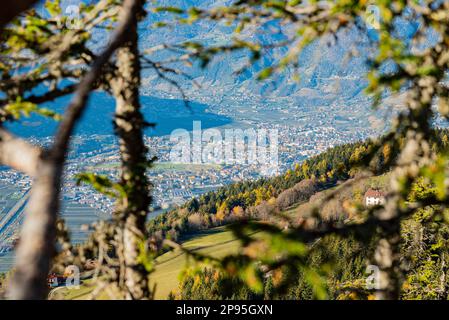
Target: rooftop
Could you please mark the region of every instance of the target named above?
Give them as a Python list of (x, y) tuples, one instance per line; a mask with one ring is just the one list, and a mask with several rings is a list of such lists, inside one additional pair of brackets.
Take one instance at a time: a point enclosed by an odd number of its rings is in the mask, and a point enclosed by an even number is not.
[(385, 195), (382, 191), (375, 189), (370, 188), (366, 191), (365, 196), (366, 197), (372, 197), (377, 198), (384, 197)]

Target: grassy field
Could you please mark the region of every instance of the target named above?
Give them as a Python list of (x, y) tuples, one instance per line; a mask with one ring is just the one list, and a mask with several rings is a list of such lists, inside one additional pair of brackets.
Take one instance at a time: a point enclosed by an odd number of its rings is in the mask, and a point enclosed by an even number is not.
[[(155, 270), (151, 277), (151, 285), (156, 284), (156, 288), (155, 299), (166, 299), (169, 293), (177, 288), (180, 274), (187, 267), (192, 266), (193, 262), (188, 259), (185, 253), (179, 250), (175, 250), (162, 255), (157, 258)], [(238, 252), (240, 248), (240, 242), (234, 238), (233, 234), (223, 227), (219, 227), (208, 230), (199, 232), (187, 239), (183, 244), (185, 248), (215, 257), (219, 257)], [(86, 299), (93, 289), (90, 285), (90, 280), (86, 280), (82, 286), (78, 289), (73, 289), (69, 290), (64, 288), (58, 289), (57, 294), (59, 298), (68, 299)], [(108, 298), (104, 295), (100, 295), (99, 298)]]
[[(179, 250), (175, 250), (162, 255), (157, 260), (156, 270), (152, 276), (152, 284), (156, 284), (157, 288), (155, 297), (158, 299), (165, 299), (172, 290), (177, 288), (180, 273), (185, 268), (191, 266), (193, 262), (188, 260), (186, 255)], [(190, 240), (183, 243), (185, 248), (204, 254), (219, 258), (229, 254), (238, 253), (240, 246), (240, 242), (234, 238), (233, 234), (223, 227), (219, 227), (198, 233)]]

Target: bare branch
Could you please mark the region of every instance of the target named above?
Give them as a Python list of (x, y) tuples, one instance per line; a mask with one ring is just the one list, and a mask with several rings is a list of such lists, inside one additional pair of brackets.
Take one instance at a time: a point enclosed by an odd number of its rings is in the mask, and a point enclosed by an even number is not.
[(68, 142), (69, 140), (75, 124), (82, 114), (90, 92), (96, 80), (101, 73), (103, 65), (107, 63), (109, 59), (116, 49), (118, 49), (126, 37), (127, 30), (135, 15), (139, 7), (136, 3), (140, 2), (136, 0), (125, 0), (121, 14), (121, 19), (122, 23), (117, 28), (113, 39), (109, 45), (101, 55), (97, 57), (90, 71), (80, 83), (58, 129), (54, 146), (52, 147), (52, 155), (58, 158), (65, 156), (62, 152), (66, 151)]

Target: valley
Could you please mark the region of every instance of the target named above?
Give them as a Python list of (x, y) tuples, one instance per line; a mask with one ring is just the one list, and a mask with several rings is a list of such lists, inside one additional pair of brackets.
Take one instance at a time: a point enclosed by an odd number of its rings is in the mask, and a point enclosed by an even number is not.
[[(158, 161), (148, 174), (154, 185), (153, 193), (154, 199), (151, 219), (169, 209), (181, 205), (190, 199), (232, 183), (265, 177), (258, 164), (187, 163), (179, 164), (170, 162), (170, 150), (174, 147), (169, 134), (173, 129), (184, 129), (191, 132), (193, 127), (193, 121), (200, 121), (203, 130), (210, 128), (216, 128), (223, 132), (227, 129), (251, 129), (277, 130), (279, 141), (277, 173), (285, 172), (295, 164), (334, 146), (353, 141), (362, 140), (376, 132), (363, 122), (358, 128), (352, 117), (348, 123), (342, 113), (348, 113), (343, 109), (337, 112), (316, 112), (312, 108), (288, 107), (275, 106), (272, 102), (257, 102), (255, 106), (235, 109), (235, 105), (209, 106), (194, 103), (190, 112), (181, 101), (142, 96), (146, 120), (157, 124), (156, 129), (149, 129), (145, 140), (151, 155), (158, 156)], [(95, 93), (90, 103), (90, 108), (77, 130), (77, 135), (73, 141), (65, 176), (64, 201), (80, 208), (79, 218), (85, 225), (93, 222), (98, 215), (110, 216), (114, 204), (113, 200), (92, 190), (90, 186), (76, 183), (76, 175), (82, 172), (94, 172), (115, 179), (118, 173), (116, 165), (119, 161), (117, 143), (112, 133), (111, 117), (114, 105), (113, 101), (103, 93)], [(37, 145), (45, 146), (52, 142), (49, 136), (57, 124), (52, 120), (33, 115), (12, 125), (11, 130), (17, 134), (27, 137), (29, 141)], [(18, 186), (16, 200), (22, 199), (31, 186), (32, 182), (29, 177), (10, 170), (0, 170), (0, 179), (7, 185)], [(0, 245), (11, 247), (11, 242), (18, 237), (17, 232), (21, 219), (11, 224), (8, 232), (0, 231)], [(11, 264), (10, 252), (0, 257), (0, 261), (6, 261), (1, 271), (6, 271)], [(48, 107), (58, 110), (67, 102), (67, 97), (51, 103)], [(245, 110), (245, 112), (234, 112), (234, 110)], [(5, 209), (1, 209), (2, 214), (6, 213)]]
[[(321, 207), (323, 214), (323, 219), (346, 220), (346, 222), (352, 222), (358, 218), (349, 216), (344, 208), (348, 203), (357, 204), (363, 204), (363, 193), (372, 187), (386, 191), (389, 175), (387, 174), (355, 181), (351, 179), (338, 185), (316, 193), (307, 201), (302, 201), (294, 204), (284, 211), (278, 214), (279, 223), (283, 223), (281, 218), (284, 214), (295, 223), (309, 219), (313, 219), (312, 209), (322, 206), (321, 201), (332, 193), (337, 193), (337, 198)], [(155, 261), (154, 271), (150, 276), (151, 286), (156, 288), (155, 299), (162, 300), (167, 299), (170, 293), (176, 294), (183, 275), (208, 266), (207, 263), (196, 262), (180, 249), (174, 249), (159, 256)], [(184, 235), (180, 241), (183, 248), (192, 252), (216, 258), (221, 258), (228, 255), (242, 253), (241, 241), (237, 239), (227, 226), (220, 226)], [(59, 289), (53, 298), (81, 300), (87, 299), (94, 289), (87, 279), (80, 289)], [(248, 235), (254, 239), (264, 239), (264, 232), (256, 232)], [(99, 295), (99, 299), (108, 299), (107, 293)]]

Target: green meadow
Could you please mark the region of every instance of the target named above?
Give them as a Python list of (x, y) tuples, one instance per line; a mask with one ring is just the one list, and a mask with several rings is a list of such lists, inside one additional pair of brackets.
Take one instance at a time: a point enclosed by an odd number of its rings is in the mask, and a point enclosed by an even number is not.
[[(177, 289), (182, 271), (189, 267), (195, 267), (194, 262), (183, 252), (179, 248), (159, 256), (156, 260), (155, 269), (151, 276), (151, 286), (156, 285), (155, 299), (166, 299), (171, 291)], [(239, 252), (240, 246), (240, 241), (235, 239), (231, 231), (226, 230), (224, 226), (198, 232), (191, 236), (183, 243), (183, 247), (190, 250), (217, 258), (230, 254)], [(91, 281), (87, 279), (79, 289), (68, 289), (64, 288), (58, 289), (54, 296), (58, 298), (80, 300), (86, 299), (93, 290), (94, 286), (90, 286)], [(108, 299), (107, 294), (103, 293), (98, 296), (99, 299)]]

